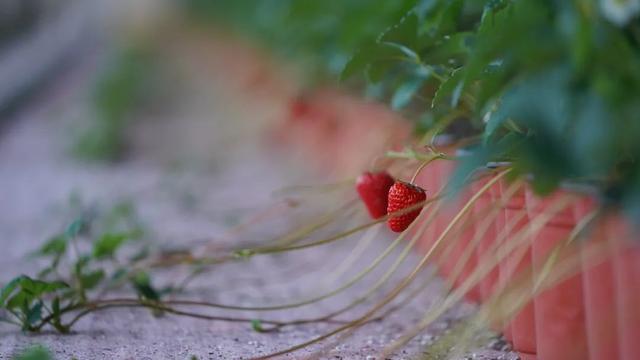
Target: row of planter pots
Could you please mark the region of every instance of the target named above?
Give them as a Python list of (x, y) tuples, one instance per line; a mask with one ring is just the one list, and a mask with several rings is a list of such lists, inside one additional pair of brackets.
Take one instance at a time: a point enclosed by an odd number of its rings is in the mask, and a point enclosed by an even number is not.
[[(566, 243), (586, 222), (598, 206), (595, 196), (569, 188), (562, 189), (545, 198), (537, 197), (525, 183), (519, 189), (500, 179), (490, 186), (471, 207), (468, 217), (475, 217), (450, 240), (450, 251), (438, 260), (440, 274), (457, 287), (481, 267), (491, 267), (474, 287), (466, 293), (466, 299), (483, 304), (516, 281), (526, 301), (506, 323), (496, 325), (524, 359), (637, 359), (640, 355), (640, 306), (640, 244), (636, 240), (637, 235), (623, 217), (613, 213), (595, 218), (572, 242)], [(435, 215), (433, 230), (423, 235), (423, 249), (430, 248), (454, 216), (472, 195), (477, 193), (493, 178), (489, 176), (476, 181), (460, 196)], [(440, 161), (427, 168), (416, 180), (416, 184), (426, 189), (440, 189), (455, 167), (453, 163)], [(547, 278), (553, 276), (553, 267), (548, 267), (552, 258), (574, 264), (564, 276), (545, 288), (535, 291)], [(505, 249), (518, 240), (522, 245), (510, 251)], [(461, 272), (453, 275), (453, 269), (463, 261)], [(470, 248), (472, 256), (463, 257), (463, 253)], [(537, 220), (539, 229), (532, 230)]]
[[(490, 185), (470, 208), (464, 222), (444, 243), (450, 245), (436, 260), (441, 275), (449, 280), (454, 288), (461, 286), (480, 268), (487, 268), (481, 278), (466, 294), (467, 300), (485, 304), (517, 282), (521, 297), (506, 297), (520, 300), (521, 304), (506, 304), (518, 308), (506, 321), (496, 325), (524, 359), (637, 359), (640, 355), (640, 342), (635, 340), (640, 336), (640, 244), (633, 241), (637, 235), (621, 215), (609, 214), (595, 218), (574, 241), (566, 243), (577, 228), (599, 205), (592, 194), (564, 188), (545, 198), (538, 198), (526, 184), (518, 188), (501, 179)], [(323, 169), (341, 173), (363, 170), (370, 164), (369, 160), (394, 144), (402, 144), (410, 133), (398, 118), (383, 107), (362, 102), (335, 92), (323, 91), (304, 98), (296, 98), (290, 103), (288, 116), (277, 133), (320, 164)], [(431, 224), (421, 236), (420, 249), (427, 252), (466, 202), (493, 178), (488, 176), (474, 182), (458, 199), (444, 203)], [(444, 186), (455, 167), (455, 161), (438, 160), (432, 163), (417, 176), (415, 183), (433, 193)], [(551, 258), (571, 265), (562, 278), (545, 282), (543, 276)], [(521, 246), (506, 246), (517, 239)], [(546, 277), (553, 278), (553, 271)]]
[[(492, 184), (473, 204), (462, 226), (444, 241), (447, 255), (435, 258), (441, 275), (456, 288), (463, 286), (483, 268), (487, 268), (466, 293), (466, 299), (483, 305), (495, 301), (498, 294), (507, 293), (510, 286), (517, 282), (516, 291), (525, 292), (524, 301), (516, 296), (504, 296), (508, 301), (498, 304), (516, 310), (493, 326), (504, 334), (523, 359), (553, 360), (557, 359), (626, 360), (640, 358), (640, 282), (640, 236), (621, 215), (613, 213), (597, 218), (579, 238), (566, 245), (566, 240), (598, 205), (594, 197), (586, 193), (563, 188), (547, 198), (538, 198), (526, 184), (518, 189), (502, 179)], [(289, 99), (296, 87), (261, 56), (236, 39), (223, 39), (218, 54), (223, 54), (214, 68), (224, 68), (230, 78), (239, 79), (241, 91), (257, 93), (256, 98), (283, 101), (285, 110), (270, 134), (272, 142), (299, 153), (304, 161), (331, 176), (352, 176), (371, 167), (372, 160), (387, 150), (401, 147), (411, 139), (410, 126), (401, 117), (384, 106), (368, 102), (331, 89), (322, 89)], [(493, 177), (485, 177), (474, 182), (457, 198), (445, 204), (435, 215), (434, 221), (421, 236), (419, 251), (428, 251), (469, 199), (483, 189)], [(455, 166), (453, 161), (440, 160), (432, 163), (416, 177), (415, 183), (433, 194), (447, 182)], [(539, 291), (540, 276), (550, 258), (575, 260), (565, 276)], [(561, 207), (557, 206), (567, 195), (571, 199)], [(536, 223), (540, 228), (527, 232)], [(540, 218), (546, 216), (548, 221), (540, 222)], [(517, 242), (522, 246), (510, 246)]]

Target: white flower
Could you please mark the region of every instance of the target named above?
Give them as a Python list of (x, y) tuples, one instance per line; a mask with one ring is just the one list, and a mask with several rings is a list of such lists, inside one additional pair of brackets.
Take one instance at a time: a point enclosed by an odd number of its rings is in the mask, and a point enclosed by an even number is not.
[(600, 7), (605, 18), (619, 26), (624, 26), (635, 16), (640, 12), (640, 0), (600, 0)]

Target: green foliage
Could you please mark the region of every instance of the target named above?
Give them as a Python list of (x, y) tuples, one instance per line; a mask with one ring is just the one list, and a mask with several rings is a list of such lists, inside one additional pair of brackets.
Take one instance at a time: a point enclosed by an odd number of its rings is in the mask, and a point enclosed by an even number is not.
[(132, 284), (140, 297), (144, 299), (155, 301), (159, 301), (161, 296), (160, 292), (156, 290), (152, 284), (151, 279), (148, 273), (140, 271), (135, 273), (131, 280)]
[[(16, 277), (3, 286), (0, 292), (0, 309), (5, 309), (7, 317), (0, 317), (0, 320), (21, 326), (25, 331), (38, 331), (47, 324), (64, 333), (68, 332), (71, 324), (64, 324), (62, 317), (63, 313), (87, 305), (91, 295), (99, 290), (124, 282), (131, 277), (134, 287), (147, 299), (158, 300), (159, 296), (151, 286), (150, 279), (147, 274), (144, 281), (130, 269), (121, 265), (117, 258), (119, 252), (128, 241), (140, 237), (142, 233), (140, 224), (130, 203), (118, 203), (110, 209), (102, 210), (95, 207), (84, 207), (79, 199), (73, 203), (79, 213), (63, 232), (53, 236), (31, 255), (50, 262), (38, 273), (37, 277), (22, 275)], [(142, 260), (146, 256), (144, 252), (139, 251), (133, 262)]]
[(96, 259), (111, 258), (113, 257), (117, 249), (129, 239), (129, 237), (127, 234), (119, 233), (104, 233), (94, 242), (93, 247), (93, 255)]
[(255, 319), (251, 321), (251, 325), (253, 330), (260, 333), (265, 331), (260, 320)]
[(66, 251), (67, 243), (67, 238), (62, 235), (56, 235), (46, 242), (41, 247), (36, 254), (43, 256), (51, 255), (58, 256), (62, 255)]
[(14, 360), (53, 360), (54, 358), (50, 352), (46, 348), (41, 345), (34, 345), (24, 350), (20, 353), (12, 358)]
[(0, 308), (6, 310), (17, 318), (24, 330), (33, 330), (43, 316), (43, 306), (46, 300), (45, 296), (51, 296), (63, 289), (70, 287), (65, 283), (61, 281), (44, 281), (30, 278), (24, 274), (13, 279), (3, 287), (0, 293)]
[[(630, 214), (640, 214), (640, 179), (640, 168), (636, 160), (640, 153), (640, 120), (640, 21), (637, 10), (623, 2), (587, 0), (502, 0), (326, 1), (211, 1), (189, 0), (185, 4), (200, 15), (232, 25), (293, 58), (304, 59), (310, 73), (340, 77), (348, 86), (358, 86), (390, 103), (395, 110), (410, 109), (419, 133), (448, 125), (452, 119), (467, 122), (481, 140), (469, 148), (469, 155), (462, 160), (452, 184), (462, 185), (471, 172), (490, 161), (511, 161), (516, 174), (530, 174), (535, 189), (542, 194), (552, 191), (563, 181), (585, 181), (598, 186), (609, 201), (626, 207)], [(451, 126), (444, 131), (458, 135)], [(212, 14), (224, 14), (224, 21)]]

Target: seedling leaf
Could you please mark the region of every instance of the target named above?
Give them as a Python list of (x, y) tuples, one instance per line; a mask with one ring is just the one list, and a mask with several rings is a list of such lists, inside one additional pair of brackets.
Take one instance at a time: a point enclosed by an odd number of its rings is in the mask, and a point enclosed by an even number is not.
[(97, 259), (112, 258), (119, 247), (123, 244), (129, 239), (128, 235), (121, 233), (105, 233), (94, 243), (93, 250), (93, 256)]
[(36, 345), (31, 347), (24, 350), (13, 358), (15, 360), (53, 360), (51, 353), (44, 347), (40, 345)]
[(251, 322), (252, 329), (257, 332), (265, 332), (264, 327), (263, 329), (261, 321), (257, 319), (253, 319)]

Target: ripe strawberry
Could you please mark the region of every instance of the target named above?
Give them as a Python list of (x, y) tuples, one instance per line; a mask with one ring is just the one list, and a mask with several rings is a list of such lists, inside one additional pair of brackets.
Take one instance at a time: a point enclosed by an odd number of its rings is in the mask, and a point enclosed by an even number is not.
[(300, 96), (292, 99), (289, 104), (289, 110), (292, 120), (298, 120), (308, 115), (311, 109), (311, 106), (304, 97)]
[(385, 171), (374, 173), (366, 172), (359, 176), (356, 182), (356, 188), (370, 215), (375, 219), (381, 218), (387, 214), (387, 202), (389, 190), (394, 183), (394, 179)]
[[(409, 207), (415, 204), (422, 202), (426, 200), (426, 194), (423, 189), (415, 185), (400, 181), (396, 181), (390, 189), (388, 193), (388, 203), (387, 212), (392, 213)], [(395, 232), (403, 232), (416, 218), (422, 209), (422, 205), (420, 207), (407, 213), (389, 218), (387, 223), (389, 228)]]

